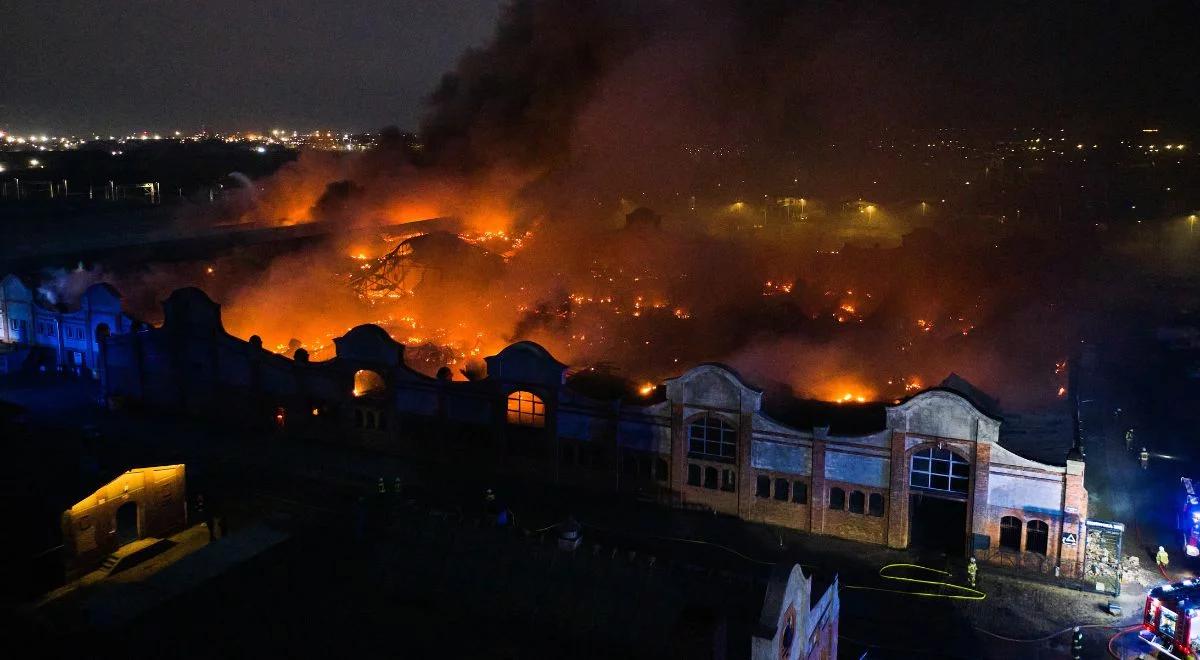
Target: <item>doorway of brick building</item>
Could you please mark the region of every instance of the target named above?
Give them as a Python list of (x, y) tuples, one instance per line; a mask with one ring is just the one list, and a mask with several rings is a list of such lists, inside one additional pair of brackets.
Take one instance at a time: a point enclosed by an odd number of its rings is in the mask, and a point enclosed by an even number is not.
[(910, 547), (921, 552), (944, 554), (948, 557), (962, 557), (965, 553), (967, 510), (965, 499), (932, 494), (927, 492), (917, 491), (910, 495)]

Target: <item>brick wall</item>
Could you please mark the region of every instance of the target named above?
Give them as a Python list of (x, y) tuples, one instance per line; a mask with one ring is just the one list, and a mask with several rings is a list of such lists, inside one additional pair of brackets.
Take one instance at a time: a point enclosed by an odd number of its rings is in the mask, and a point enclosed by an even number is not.
[[(831, 535), (858, 541), (880, 544), (885, 544), (888, 524), (888, 506), (889, 494), (881, 489), (874, 489), (855, 484), (839, 482), (827, 482), (825, 521), (825, 533)], [(846, 493), (845, 508), (841, 510), (828, 508), (830, 499), (828, 492), (832, 492), (832, 488), (840, 488)], [(872, 493), (883, 497), (883, 516), (869, 515), (869, 503)], [(850, 512), (851, 497), (854, 492), (863, 493), (863, 513)]]

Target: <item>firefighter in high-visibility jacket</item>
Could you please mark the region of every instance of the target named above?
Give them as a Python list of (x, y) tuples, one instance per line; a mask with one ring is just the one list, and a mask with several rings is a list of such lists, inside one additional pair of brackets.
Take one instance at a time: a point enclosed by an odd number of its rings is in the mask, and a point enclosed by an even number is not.
[(1157, 565), (1164, 570), (1169, 563), (1168, 553), (1163, 546), (1159, 546), (1155, 557)]
[(1147, 469), (1150, 457), (1148, 450), (1143, 446), (1139, 455), (1140, 463), (1143, 470)]
[(976, 559), (971, 556), (967, 568), (967, 576), (969, 587), (975, 587), (977, 578), (978, 566)]

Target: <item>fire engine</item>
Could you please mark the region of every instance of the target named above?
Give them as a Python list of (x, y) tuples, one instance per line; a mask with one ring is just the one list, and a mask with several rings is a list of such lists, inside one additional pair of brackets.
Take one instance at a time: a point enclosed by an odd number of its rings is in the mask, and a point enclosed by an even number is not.
[(1181, 479), (1182, 491), (1182, 504), (1179, 516), (1178, 528), (1182, 535), (1184, 550), (1187, 556), (1192, 557), (1200, 556), (1200, 500), (1190, 478), (1185, 477)]
[(1144, 610), (1143, 630), (1139, 635), (1143, 641), (1175, 658), (1191, 659), (1200, 654), (1200, 581), (1186, 580), (1173, 584), (1165, 584), (1153, 589), (1147, 597)]

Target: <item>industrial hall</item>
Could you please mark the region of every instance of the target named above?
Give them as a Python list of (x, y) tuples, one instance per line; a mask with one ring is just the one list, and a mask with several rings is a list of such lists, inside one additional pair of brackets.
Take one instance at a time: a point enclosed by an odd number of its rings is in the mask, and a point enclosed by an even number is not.
[(1060, 410), (1027, 415), (1002, 410), (958, 376), (899, 401), (857, 404), (814, 401), (759, 390), (729, 367), (711, 362), (697, 365), (643, 393), (603, 397), (535, 342), (517, 342), (486, 358), (486, 374), (471, 381), (452, 381), (448, 369), (433, 378), (405, 365), (404, 347), (375, 325), (359, 325), (335, 340), (335, 357), (311, 362), (302, 348), (291, 359), (263, 348), (260, 338), (240, 339), (223, 330), (220, 306), (197, 288), (178, 289), (165, 301), (163, 325), (105, 337), (101, 341), (99, 376), (109, 404), (170, 408), (237, 421), (289, 437), (343, 443), (453, 463), (471, 461), (497, 471), (560, 485), (624, 494), (670, 506), (706, 509), (754, 522), (896, 548), (924, 546), (980, 561), (1075, 578), (1082, 577), (1087, 503), (1083, 460), (1070, 414)]

